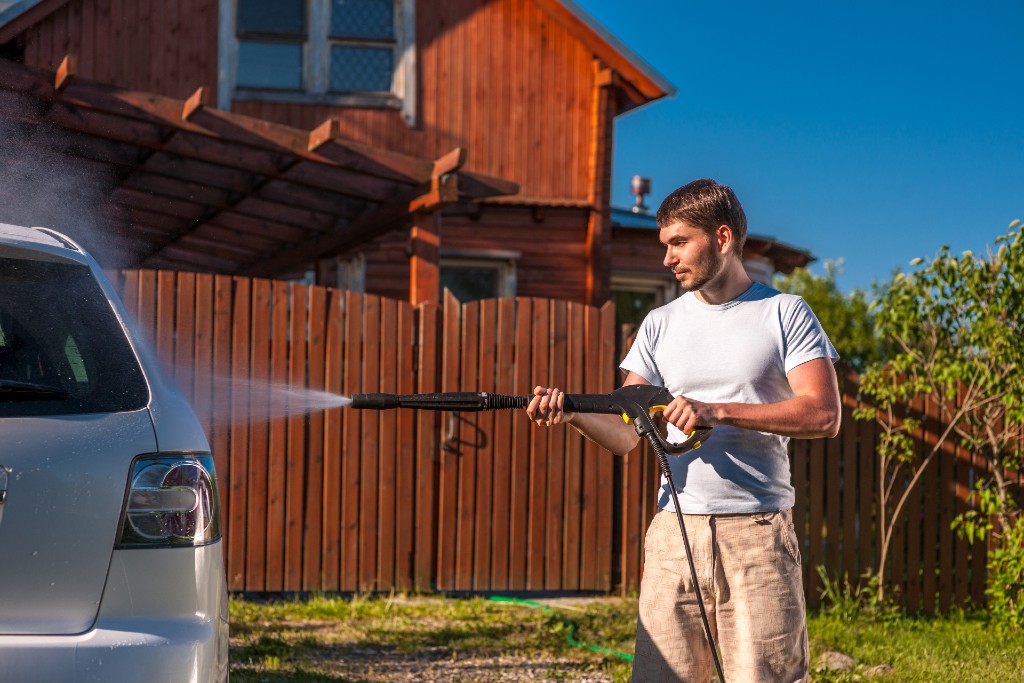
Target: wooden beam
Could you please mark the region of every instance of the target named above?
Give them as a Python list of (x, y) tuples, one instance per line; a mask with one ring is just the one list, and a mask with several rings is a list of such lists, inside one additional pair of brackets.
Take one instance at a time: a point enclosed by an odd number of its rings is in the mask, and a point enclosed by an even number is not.
[(410, 302), (413, 306), (425, 303), (438, 303), (440, 283), (439, 273), (440, 237), (441, 214), (437, 211), (416, 213), (413, 217), (413, 222), (410, 232)]
[(203, 87), (199, 87), (186, 101), (182, 110), (182, 121), (188, 121), (200, 110), (208, 104), (208, 93), (207, 89)]
[(611, 164), (613, 137), (613, 118), (615, 114), (614, 79), (608, 77), (609, 70), (597, 60), (593, 61), (594, 76), (591, 119), (591, 135), (589, 160), (591, 185), (587, 196), (592, 207), (588, 221), (586, 245), (586, 267), (585, 282), (588, 305), (602, 305), (610, 296), (611, 260), (610, 246), (611, 234), (610, 226)]
[(76, 74), (77, 68), (77, 56), (68, 53), (62, 60), (55, 74), (54, 90), (59, 93), (67, 86)]

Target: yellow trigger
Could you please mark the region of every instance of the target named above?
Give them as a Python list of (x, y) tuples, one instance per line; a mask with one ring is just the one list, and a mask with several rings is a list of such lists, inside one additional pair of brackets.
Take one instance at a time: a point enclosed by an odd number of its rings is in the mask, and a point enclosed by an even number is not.
[[(649, 413), (653, 414), (657, 412), (662, 412), (668, 407), (665, 405), (657, 405), (649, 407)], [(628, 414), (624, 413), (622, 415), (623, 420), (627, 424), (632, 424), (633, 420)]]

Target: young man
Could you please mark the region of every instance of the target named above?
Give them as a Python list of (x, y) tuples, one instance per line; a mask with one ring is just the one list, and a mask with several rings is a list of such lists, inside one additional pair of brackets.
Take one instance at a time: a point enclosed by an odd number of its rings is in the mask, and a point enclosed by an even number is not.
[[(627, 373), (624, 384), (650, 383), (666, 387), (675, 398), (662, 414), (676, 441), (699, 425), (716, 427), (701, 449), (670, 460), (703, 597), (728, 681), (803, 681), (808, 676), (809, 662), (799, 544), (790, 515), (794, 500), (787, 453), (788, 438), (834, 437), (840, 425), (840, 397), (833, 363), (838, 356), (810, 308), (802, 299), (750, 281), (741, 261), (747, 221), (733, 190), (705, 178), (681, 187), (666, 198), (656, 215), (665, 250), (664, 265), (674, 273), (684, 293), (678, 299), (649, 313), (621, 367)], [(666, 480), (663, 476), (658, 510), (646, 534), (633, 681), (709, 681), (714, 670)], [(562, 413), (563, 391), (538, 386), (526, 412), (532, 421), (549, 426), (565, 422), (615, 454), (633, 450), (639, 437), (617, 416)]]

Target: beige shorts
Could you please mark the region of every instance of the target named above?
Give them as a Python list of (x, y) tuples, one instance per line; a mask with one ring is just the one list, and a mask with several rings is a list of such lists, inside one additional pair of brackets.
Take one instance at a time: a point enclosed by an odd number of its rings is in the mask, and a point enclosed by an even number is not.
[[(809, 655), (799, 547), (790, 510), (779, 512), (732, 515), (683, 515), (703, 598), (728, 683), (805, 681), (808, 675)], [(645, 560), (639, 605), (633, 680), (638, 683), (687, 681), (707, 683), (715, 672), (695, 596), (675, 513), (662, 510), (655, 515), (645, 537)]]

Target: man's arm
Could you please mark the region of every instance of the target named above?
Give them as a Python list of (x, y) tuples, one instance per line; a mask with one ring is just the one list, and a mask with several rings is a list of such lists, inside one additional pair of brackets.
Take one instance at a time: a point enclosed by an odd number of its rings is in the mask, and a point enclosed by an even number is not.
[(839, 432), (841, 417), (841, 401), (836, 373), (831, 358), (819, 358), (797, 366), (788, 373), (787, 378), (795, 396), (781, 402), (766, 404), (720, 403), (704, 403), (680, 396), (675, 398), (664, 411), (664, 418), (686, 434), (699, 425), (709, 426), (726, 425), (798, 438), (835, 437)]
[[(539, 425), (550, 426), (563, 423), (571, 425), (587, 438), (613, 453), (623, 455), (635, 448), (639, 440), (634, 428), (624, 422), (620, 416), (604, 414), (574, 413), (563, 413), (564, 392), (556, 388), (538, 387), (534, 391), (534, 396), (526, 410), (530, 419)], [(630, 371), (622, 385), (649, 384), (644, 378)]]

